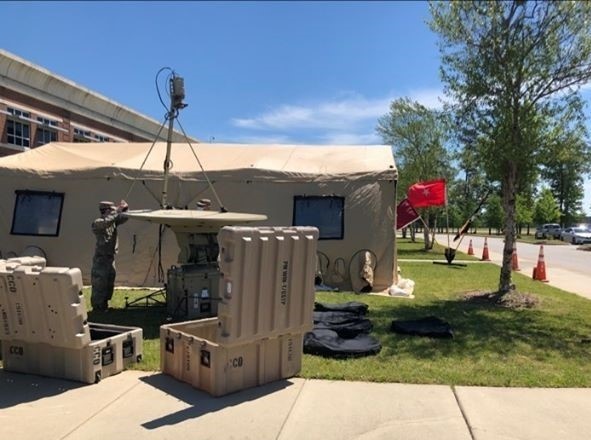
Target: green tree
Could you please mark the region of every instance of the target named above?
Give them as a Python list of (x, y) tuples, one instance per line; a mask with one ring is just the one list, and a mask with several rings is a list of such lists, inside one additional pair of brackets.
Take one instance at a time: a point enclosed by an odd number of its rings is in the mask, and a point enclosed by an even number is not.
[(484, 216), (485, 223), (489, 230), (494, 228), (498, 234), (503, 226), (504, 215), (503, 208), (501, 202), (501, 198), (496, 194), (490, 196), (487, 201), (486, 206), (486, 210)]
[(475, 151), (489, 178), (501, 184), (502, 203), (505, 214), (505, 240), (499, 282), (499, 293), (508, 293), (512, 287), (511, 264), (516, 222), (516, 194), (521, 189), (527, 189), (538, 173), (544, 143), (556, 120), (553, 116), (561, 113), (570, 106), (578, 93), (579, 87), (591, 79), (591, 33), (588, 28), (591, 21), (591, 2), (521, 1), (471, 1), (431, 2), (431, 28), (439, 34), (442, 59), (442, 78), (457, 113), (477, 134)]
[(516, 213), (517, 231), (520, 236), (523, 226), (527, 226), (527, 232), (529, 236), (529, 225), (531, 225), (533, 221), (533, 201), (530, 195), (522, 194), (517, 194), (516, 199)]
[(542, 176), (551, 188), (558, 202), (561, 213), (560, 223), (565, 226), (575, 223), (580, 216), (584, 194), (584, 174), (589, 172), (591, 168), (591, 150), (586, 140), (587, 130), (580, 100), (574, 100), (572, 106), (560, 116), (560, 123), (551, 134), (551, 140), (544, 155), (542, 172)]
[[(376, 129), (385, 143), (392, 145), (399, 170), (398, 194), (406, 194), (408, 187), (415, 183), (442, 177), (449, 181), (454, 173), (450, 165), (450, 156), (446, 148), (446, 142), (449, 136), (449, 128), (446, 116), (441, 112), (427, 108), (419, 103), (406, 98), (400, 98), (391, 103), (389, 113), (379, 119)], [(435, 208), (420, 209), (421, 215), (428, 225), (433, 225), (435, 216)], [(429, 231), (424, 228), (425, 249), (431, 249)]]
[(561, 214), (560, 210), (552, 191), (548, 188), (544, 188), (541, 192), (539, 197), (536, 201), (534, 208), (533, 219), (538, 224), (551, 223), (555, 223), (559, 221)]

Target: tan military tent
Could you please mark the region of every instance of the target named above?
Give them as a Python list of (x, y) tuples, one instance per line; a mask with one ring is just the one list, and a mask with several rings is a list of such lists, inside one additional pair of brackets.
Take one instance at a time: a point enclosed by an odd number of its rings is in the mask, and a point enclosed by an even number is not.
[[(386, 289), (396, 281), (395, 231), (396, 182), (397, 173), (391, 149), (387, 146), (323, 146), (216, 144), (173, 144), (171, 152), (172, 167), (168, 188), (168, 204), (181, 209), (194, 209), (199, 198), (210, 198), (213, 203), (212, 209), (221, 209), (207, 182), (201, 166), (211, 181), (224, 207), (229, 211), (265, 214), (268, 218), (264, 225), (311, 224), (320, 228), (319, 263), (325, 284), (349, 290), (361, 274), (360, 262), (371, 260), (374, 267), (374, 292)], [(163, 164), (166, 152), (166, 143), (52, 143), (29, 151), (0, 159), (0, 257), (44, 253), (52, 266), (80, 267), (88, 283), (95, 240), (89, 225), (98, 215), (98, 203), (102, 200), (128, 200), (131, 209), (158, 209), (163, 187)], [(117, 283), (121, 285), (160, 286), (167, 269), (176, 263), (179, 250), (174, 234), (166, 228), (159, 234), (158, 226), (140, 221), (130, 220), (120, 228)]]

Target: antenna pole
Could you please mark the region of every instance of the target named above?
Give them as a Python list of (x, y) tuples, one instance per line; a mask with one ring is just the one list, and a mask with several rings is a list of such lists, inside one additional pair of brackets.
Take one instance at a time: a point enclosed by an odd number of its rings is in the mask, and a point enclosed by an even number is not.
[(174, 120), (178, 115), (178, 111), (188, 105), (182, 102), (185, 97), (184, 84), (184, 79), (173, 72), (170, 81), (170, 96), (171, 100), (170, 105), (170, 109), (167, 115), (168, 123), (167, 147), (165, 160), (163, 165), (164, 173), (164, 177), (161, 203), (161, 207), (164, 209), (169, 209), (167, 197), (169, 173), (172, 166), (171, 158), (171, 151)]
[(169, 124), (168, 125), (168, 131), (167, 142), (166, 155), (165, 160), (163, 165), (164, 171), (164, 177), (162, 194), (161, 201), (161, 206), (164, 210), (168, 208), (167, 196), (169, 173), (171, 167), (171, 163), (170, 159), (171, 155), (171, 145), (173, 129), (174, 114), (174, 110), (171, 109), (167, 116)]

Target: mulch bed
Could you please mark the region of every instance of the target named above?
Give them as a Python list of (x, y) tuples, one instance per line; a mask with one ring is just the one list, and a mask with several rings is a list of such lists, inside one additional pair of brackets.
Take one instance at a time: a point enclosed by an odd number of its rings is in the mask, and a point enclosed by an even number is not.
[(468, 292), (463, 295), (463, 300), (478, 304), (491, 305), (517, 310), (522, 309), (532, 309), (537, 307), (540, 303), (540, 299), (536, 296), (530, 293), (520, 292), (513, 290), (505, 294), (497, 292), (488, 292), (478, 291)]

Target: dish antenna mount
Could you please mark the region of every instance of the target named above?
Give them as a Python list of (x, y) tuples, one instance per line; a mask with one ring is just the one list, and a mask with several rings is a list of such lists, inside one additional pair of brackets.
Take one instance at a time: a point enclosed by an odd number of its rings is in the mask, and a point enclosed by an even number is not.
[(173, 71), (169, 80), (170, 98), (170, 106), (167, 114), (168, 124), (168, 129), (166, 155), (163, 166), (164, 174), (163, 188), (160, 202), (163, 209), (168, 209), (168, 202), (167, 198), (169, 173), (172, 166), (171, 157), (171, 148), (173, 132), (174, 121), (178, 116), (179, 111), (189, 105), (183, 102), (185, 98), (184, 79)]

